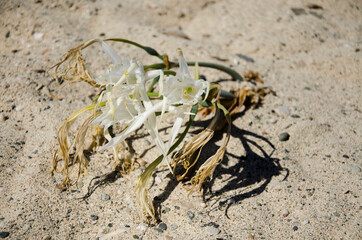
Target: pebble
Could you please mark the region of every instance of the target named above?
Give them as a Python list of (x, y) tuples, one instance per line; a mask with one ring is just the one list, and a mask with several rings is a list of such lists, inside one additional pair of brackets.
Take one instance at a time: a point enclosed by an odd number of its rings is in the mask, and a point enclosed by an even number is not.
[(170, 229), (175, 230), (178, 228), (178, 225), (174, 224), (170, 226)]
[(347, 164), (347, 167), (351, 170), (356, 173), (360, 173), (361, 171), (361, 170), (358, 166)]
[(34, 33), (34, 39), (37, 40), (41, 40), (43, 36), (43, 33)]
[(8, 83), (3, 83), (2, 86), (5, 90), (6, 89), (10, 87), (10, 84)]
[(22, 111), (20, 110), (24, 109), (25, 106), (23, 105), (19, 105), (15, 107), (15, 111)]
[(109, 195), (104, 193), (104, 194), (101, 195), (101, 200), (106, 201), (110, 200), (110, 196)]
[(98, 216), (97, 216), (93, 214), (92, 213), (91, 218), (92, 220), (97, 221), (98, 220)]
[(309, 223), (309, 220), (304, 220), (302, 223), (302, 225), (305, 225)]
[(297, 226), (293, 226), (293, 230), (296, 231), (298, 230), (298, 227)]
[(279, 135), (279, 140), (282, 141), (288, 141), (290, 136), (287, 132), (284, 132)]
[(166, 207), (163, 211), (162, 209), (162, 213), (166, 213), (171, 211), (172, 210), (168, 207)]
[(231, 198), (227, 200), (227, 204), (230, 205), (235, 203), (235, 199), (233, 198)]
[(136, 229), (142, 231), (143, 232), (147, 230), (147, 225), (142, 223), (143, 224), (138, 225)]
[(206, 203), (203, 202), (199, 205), (203, 208), (206, 208), (207, 204), (206, 206)]
[(268, 123), (275, 124), (277, 121), (278, 120), (274, 118), (270, 118), (272, 119), (267, 120)]
[(220, 230), (218, 228), (214, 227), (209, 227), (209, 231), (212, 235), (216, 235), (220, 233)]
[(289, 211), (286, 209), (285, 208), (282, 212), (282, 216), (285, 217), (287, 217), (289, 215)]
[(163, 231), (167, 230), (167, 224), (163, 223), (160, 223), (158, 226), (159, 229)]
[(0, 115), (0, 122), (5, 122), (7, 120), (6, 116), (4, 116), (1, 112)]
[(81, 189), (84, 185), (84, 184), (81, 180), (76, 183), (77, 187), (77, 188)]
[(5, 232), (0, 232), (0, 238), (5, 238), (9, 236), (10, 234), (11, 233), (7, 232), (3, 231)]
[(279, 116), (281, 116), (285, 117), (290, 115), (290, 111), (289, 111), (288, 107), (282, 106), (280, 106), (276, 108), (275, 111)]
[(193, 212), (189, 211), (187, 211), (187, 214), (191, 221), (194, 219), (195, 215)]
[(162, 179), (160, 177), (156, 176), (155, 179), (155, 183), (158, 184), (162, 182)]

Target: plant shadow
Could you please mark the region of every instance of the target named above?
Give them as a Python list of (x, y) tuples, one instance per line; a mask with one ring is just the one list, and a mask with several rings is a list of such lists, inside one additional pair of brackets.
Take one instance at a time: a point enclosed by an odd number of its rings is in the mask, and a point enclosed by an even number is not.
[[(239, 156), (228, 151), (225, 153), (224, 158), (221, 164), (217, 166), (212, 179), (208, 182), (204, 184), (202, 196), (205, 202), (209, 202), (215, 198), (220, 199), (225, 195), (229, 195), (225, 201), (219, 201), (218, 209), (226, 205), (225, 213), (228, 218), (227, 212), (230, 206), (246, 199), (260, 194), (265, 191), (267, 185), (271, 182), (272, 178), (277, 176), (285, 172), (284, 180), (289, 176), (289, 169), (281, 167), (279, 158), (273, 158), (272, 156), (275, 150), (274, 145), (266, 138), (252, 132), (241, 129), (232, 124), (231, 136), (238, 139), (245, 151), (245, 155)], [(216, 190), (212, 189), (215, 187), (217, 179), (224, 179), (221, 184), (223, 186)], [(213, 140), (208, 147), (212, 149), (218, 147)], [(241, 192), (231, 196), (228, 193), (232, 191)], [(269, 154), (264, 148), (272, 148), (271, 152)], [(267, 145), (267, 147), (261, 147), (262, 144)], [(232, 159), (237, 159), (237, 163)], [(220, 132), (218, 135), (222, 135)]]
[[(280, 175), (285, 172), (284, 180), (288, 177), (289, 173), (288, 169), (281, 166), (278, 158), (271, 157), (275, 150), (274, 145), (265, 137), (249, 131), (240, 129), (232, 123), (231, 138), (238, 139), (245, 152), (241, 156), (227, 150), (221, 163), (216, 168), (212, 179), (203, 184), (202, 195), (204, 202), (210, 202), (214, 200), (219, 203), (216, 208), (226, 207), (225, 212), (226, 217), (228, 217), (228, 210), (230, 206), (246, 199), (260, 194), (265, 191), (267, 185), (271, 182), (272, 178)], [(167, 174), (170, 180), (162, 193), (154, 198), (153, 202), (159, 219), (161, 212), (161, 205), (169, 197), (173, 190), (180, 184), (172, 174)], [(217, 131), (212, 140), (204, 146), (203, 152), (195, 167), (196, 171), (200, 165), (216, 152), (219, 146), (215, 143), (223, 139), (224, 131)], [(209, 121), (199, 121), (194, 123), (195, 126), (206, 127)], [(245, 114), (245, 110), (232, 116), (234, 119), (240, 117)], [(233, 196), (230, 196), (230, 191), (235, 192), (240, 192)], [(200, 130), (198, 129), (189, 133), (197, 134)], [(215, 190), (216, 185), (223, 185)], [(264, 149), (271, 149), (269, 153)], [(226, 197), (226, 200), (219, 200)], [(220, 178), (224, 180), (220, 183)]]
[(109, 173), (103, 174), (104, 175), (94, 177), (89, 183), (87, 192), (84, 196), (79, 198), (79, 199), (83, 200), (87, 203), (88, 203), (87, 200), (96, 190), (98, 188), (108, 184), (113, 183), (123, 176), (122, 175), (119, 170), (116, 170)]

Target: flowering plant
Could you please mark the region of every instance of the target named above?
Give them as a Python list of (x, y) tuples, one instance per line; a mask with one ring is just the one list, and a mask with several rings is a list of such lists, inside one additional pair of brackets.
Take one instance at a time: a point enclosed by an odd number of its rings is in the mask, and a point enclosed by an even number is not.
[[(221, 146), (216, 153), (204, 162), (191, 179), (192, 187), (190, 191), (196, 188), (200, 193), (202, 183), (211, 178), (217, 165), (222, 161), (230, 135), (231, 127), (231, 115), (235, 114), (244, 104), (248, 97), (251, 103), (258, 104), (263, 98), (266, 91), (251, 84), (244, 84), (243, 87), (232, 93), (221, 90), (220, 86), (200, 78), (199, 73), (199, 67), (208, 67), (223, 71), (230, 75), (233, 80), (244, 81), (244, 77), (231, 69), (217, 64), (202, 62), (186, 62), (181, 50), (178, 50), (178, 62), (169, 61), (167, 55), (161, 56), (156, 50), (125, 39), (115, 38), (103, 40), (95, 39), (88, 41), (69, 51), (63, 60), (52, 67), (56, 77), (61, 82), (66, 81), (70, 83), (83, 81), (101, 90), (95, 99), (92, 105), (84, 107), (73, 114), (63, 123), (58, 132), (59, 149), (54, 154), (52, 172), (60, 172), (66, 174), (62, 186), (68, 187), (74, 184), (85, 171), (88, 165), (87, 159), (84, 154), (87, 132), (92, 133), (92, 149), (100, 151), (108, 149), (113, 150), (116, 168), (125, 174), (133, 169), (135, 161), (125, 141), (139, 128), (144, 126), (152, 138), (161, 155), (151, 163), (147, 167), (139, 178), (136, 188), (137, 198), (145, 214), (153, 218), (155, 217), (155, 211), (147, 192), (147, 186), (154, 170), (163, 162), (174, 175), (176, 165), (182, 165), (185, 173), (175, 176), (181, 181), (196, 163), (205, 144), (212, 139), (215, 130), (220, 129), (227, 123), (228, 129)], [(96, 78), (92, 77), (87, 70), (83, 61), (81, 51), (94, 43), (99, 43), (101, 47), (112, 63), (104, 74)], [(105, 41), (122, 42), (136, 46), (144, 50), (149, 54), (158, 58), (161, 62), (151, 65), (144, 66), (141, 62), (128, 58), (121, 58)], [(215, 111), (214, 117), (207, 128), (195, 136), (180, 149), (170, 156), (183, 141), (198, 112), (203, 116)], [(168, 136), (168, 141), (164, 142), (160, 135), (158, 127), (165, 113), (175, 114), (176, 119)], [(69, 143), (68, 134), (70, 127), (77, 118), (86, 112), (90, 114), (77, 131), (73, 144)], [(178, 136), (186, 115), (189, 119), (183, 132)], [(78, 166), (76, 181), (70, 181), (75, 166)], [(191, 76), (188, 66), (195, 66), (195, 77)], [(118, 134), (114, 134), (112, 129), (117, 126), (121, 129)], [(60, 71), (59, 66), (68, 63), (64, 71)], [(176, 72), (170, 70), (176, 67), (180, 68)], [(63, 161), (60, 171), (58, 164)], [(74, 154), (70, 149), (75, 149)]]

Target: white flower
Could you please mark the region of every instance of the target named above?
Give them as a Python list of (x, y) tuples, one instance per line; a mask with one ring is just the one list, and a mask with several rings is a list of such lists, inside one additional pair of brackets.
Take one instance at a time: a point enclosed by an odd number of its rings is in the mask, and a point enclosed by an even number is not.
[[(107, 101), (106, 106), (101, 109), (102, 113), (94, 122), (99, 124), (104, 127), (104, 134), (108, 141), (108, 143), (99, 149), (101, 151), (115, 146), (124, 140), (143, 124), (148, 130), (156, 145), (163, 155), (167, 156), (165, 145), (161, 138), (158, 130), (155, 112), (161, 111), (163, 104), (162, 102), (153, 105), (147, 94), (145, 86), (146, 82), (160, 75), (160, 83), (162, 84), (163, 77), (163, 72), (159, 70), (152, 71), (145, 73), (142, 64), (133, 60), (125, 58), (121, 58), (106, 44), (102, 41), (102, 48), (114, 63), (107, 71), (108, 72), (97, 79), (97, 83), (106, 86), (104, 95)], [(108, 132), (108, 128), (115, 123), (119, 123), (127, 125), (126, 129), (112, 139)], [(162, 89), (162, 85), (160, 85), (160, 89)]]
[[(163, 113), (165, 108), (174, 108), (176, 113), (177, 113), (177, 117), (172, 128), (167, 145), (167, 152), (168, 152), (176, 138), (177, 135), (180, 129), (185, 115), (190, 113), (188, 111), (192, 105), (196, 104), (200, 99), (206, 88), (206, 94), (208, 93), (209, 85), (207, 81), (199, 79), (195, 80), (192, 78), (190, 73), (188, 69), (187, 63), (182, 55), (182, 51), (179, 51), (179, 72), (174, 76), (167, 77), (164, 83), (164, 88), (163, 96), (164, 106)], [(174, 106), (178, 104), (182, 104), (176, 107)]]

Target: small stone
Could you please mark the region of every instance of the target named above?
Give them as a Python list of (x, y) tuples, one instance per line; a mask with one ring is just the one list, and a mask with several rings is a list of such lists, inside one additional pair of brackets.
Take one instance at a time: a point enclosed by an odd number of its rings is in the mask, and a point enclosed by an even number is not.
[(333, 216), (339, 217), (341, 215), (339, 214), (341, 213), (337, 212), (332, 213), (335, 215)]
[(279, 140), (282, 141), (288, 141), (290, 136), (287, 132), (284, 132), (279, 135)]
[(143, 232), (147, 230), (147, 225), (142, 223), (139, 225), (138, 225), (136, 229), (142, 231)]
[(302, 223), (302, 225), (305, 225), (309, 223), (309, 220), (304, 220)]
[(191, 221), (194, 219), (195, 215), (192, 211), (187, 211), (187, 214)]
[(6, 238), (11, 234), (8, 232), (3, 231), (5, 232), (0, 232), (0, 238)]
[(290, 115), (290, 111), (289, 111), (288, 107), (282, 106), (280, 106), (276, 108), (275, 111), (279, 116), (285, 117)]
[(156, 176), (155, 179), (155, 183), (158, 184), (162, 182), (162, 179), (160, 177)]
[(146, 139), (144, 140), (147, 145), (151, 145), (151, 142), (148, 140)]
[(160, 223), (158, 226), (158, 228), (162, 230), (163, 231), (167, 230), (167, 224), (163, 223)]
[(108, 227), (112, 228), (110, 227), (113, 227), (113, 223), (109, 223), (108, 226)]
[(140, 236), (136, 235), (131, 236), (135, 239), (139, 239), (139, 237)]
[(233, 198), (231, 198), (227, 200), (227, 204), (230, 205), (235, 203), (235, 199)]
[(7, 38), (11, 37), (10, 36), (10, 31), (8, 31), (5, 36)]
[(51, 236), (47, 236), (43, 238), (45, 239), (43, 240), (51, 240)]
[(292, 114), (291, 117), (294, 118), (300, 118), (300, 116), (296, 114)]
[(170, 229), (175, 230), (178, 228), (178, 225), (174, 224), (170, 226)]
[(0, 114), (0, 122), (4, 122), (8, 119), (5, 118), (7, 117), (5, 116), (1, 113)]
[(216, 235), (220, 233), (220, 230), (217, 228), (213, 227), (209, 227), (209, 231), (212, 235)]
[(10, 87), (10, 84), (8, 83), (3, 83), (2, 86), (5, 90), (6, 89)]
[(286, 209), (285, 208), (282, 212), (282, 216), (285, 217), (287, 217), (289, 215), (289, 211)]
[(361, 172), (361, 170), (358, 166), (354, 166), (354, 165), (347, 164), (347, 166), (352, 172), (359, 173)]
[(84, 184), (81, 180), (76, 183), (77, 187), (77, 188), (81, 189), (84, 185)]
[(37, 40), (41, 40), (43, 36), (43, 33), (34, 33), (34, 39)]
[(203, 202), (199, 205), (203, 208), (206, 208), (206, 203)]
[(163, 211), (162, 209), (162, 213), (166, 213), (172, 210), (168, 207), (166, 207)]
[(97, 216), (93, 214), (92, 213), (91, 218), (92, 220), (97, 221), (98, 220), (98, 216)]
[(296, 231), (298, 230), (298, 227), (297, 226), (293, 226), (293, 230)]
[(173, 237), (171, 236), (165, 235), (164, 238), (166, 240), (173, 240)]
[(19, 105), (15, 107), (15, 111), (20, 111), (26, 106), (22, 105)]
[(277, 121), (278, 120), (274, 118), (270, 118), (272, 119), (267, 120), (268, 123), (275, 124)]
[(101, 200), (106, 201), (110, 200), (110, 196), (107, 194), (103, 193), (101, 196)]
[(254, 235), (250, 234), (248, 235), (248, 239), (255, 239)]

